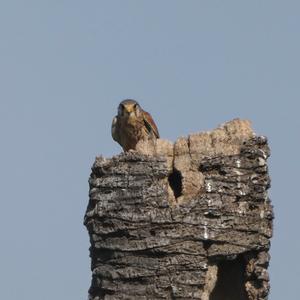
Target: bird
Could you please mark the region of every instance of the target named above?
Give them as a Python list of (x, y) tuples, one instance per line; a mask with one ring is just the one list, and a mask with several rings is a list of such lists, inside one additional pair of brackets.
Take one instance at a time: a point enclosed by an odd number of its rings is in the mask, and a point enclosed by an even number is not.
[(132, 99), (125, 99), (119, 104), (118, 109), (118, 113), (113, 119), (111, 129), (112, 139), (119, 143), (125, 152), (136, 149), (137, 143), (141, 140), (151, 139), (154, 140), (160, 137), (157, 127), (150, 114), (142, 109), (138, 102)]

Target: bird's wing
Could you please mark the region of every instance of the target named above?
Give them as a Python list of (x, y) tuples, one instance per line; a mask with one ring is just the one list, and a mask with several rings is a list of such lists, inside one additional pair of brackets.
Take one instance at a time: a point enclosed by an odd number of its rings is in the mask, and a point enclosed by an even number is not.
[(148, 112), (144, 111), (143, 110), (143, 115), (144, 123), (147, 129), (150, 133), (153, 132), (156, 138), (158, 138), (160, 137), (159, 134), (157, 127), (152, 117)]
[(112, 121), (111, 130), (111, 134), (113, 139), (119, 143), (120, 143), (120, 139), (117, 128), (117, 116), (115, 116)]

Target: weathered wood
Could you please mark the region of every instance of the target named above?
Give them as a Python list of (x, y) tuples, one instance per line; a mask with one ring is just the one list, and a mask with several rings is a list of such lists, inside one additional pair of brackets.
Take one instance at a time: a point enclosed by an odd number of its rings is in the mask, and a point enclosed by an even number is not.
[(121, 154), (110, 159), (100, 157), (96, 158), (89, 181), (90, 187), (90, 198), (84, 221), (89, 233), (91, 245), (90, 250), (92, 274), (92, 282), (89, 292), (90, 299), (196, 299), (209, 300), (267, 299), (269, 288), (269, 280), (267, 271), (273, 214), (267, 190), (271, 186), (266, 161), (270, 152), (265, 137), (254, 135), (247, 121), (234, 120), (211, 132), (198, 134), (179, 139), (174, 145), (166, 142), (158, 140), (156, 145), (142, 144), (138, 151)]

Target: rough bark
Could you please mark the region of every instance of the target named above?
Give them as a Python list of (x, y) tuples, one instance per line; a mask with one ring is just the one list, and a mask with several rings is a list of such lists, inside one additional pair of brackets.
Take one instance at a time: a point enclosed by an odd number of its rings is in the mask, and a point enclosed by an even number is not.
[(266, 138), (262, 136), (255, 136), (248, 121), (234, 120), (210, 132), (194, 134), (177, 140), (174, 144), (163, 140), (155, 142), (141, 142), (136, 152), (123, 153), (110, 159), (97, 156), (90, 178), (90, 198), (84, 221), (89, 233), (91, 245), (90, 249), (92, 276), (92, 283), (88, 293), (91, 300), (110, 299), (185, 299), (222, 300), (267, 299), (269, 288), (269, 279), (267, 271), (273, 214), (267, 191), (270, 185), (266, 161), (270, 153)]

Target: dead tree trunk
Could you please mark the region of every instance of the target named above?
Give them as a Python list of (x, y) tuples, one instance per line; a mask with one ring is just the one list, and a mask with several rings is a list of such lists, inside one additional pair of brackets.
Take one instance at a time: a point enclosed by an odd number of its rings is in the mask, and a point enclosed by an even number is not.
[(138, 147), (138, 151), (119, 155), (110, 159), (98, 157), (93, 165), (90, 180), (90, 198), (85, 217), (85, 224), (89, 232), (91, 245), (90, 249), (92, 276), (92, 283), (88, 293), (91, 300), (107, 299), (191, 299), (214, 300), (242, 300), (267, 299), (269, 288), (269, 279), (267, 271), (273, 214), (267, 191), (270, 185), (266, 161), (269, 155), (269, 150), (266, 137), (255, 136), (248, 121), (234, 120), (210, 132), (194, 134), (177, 140), (174, 145), (164, 140), (158, 140), (155, 144), (143, 141)]

